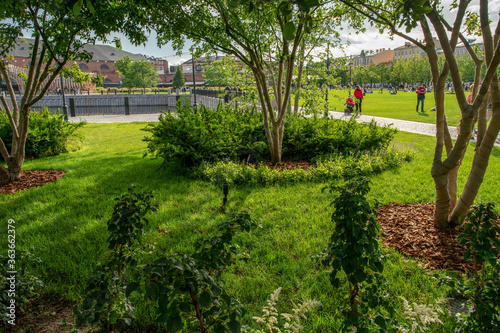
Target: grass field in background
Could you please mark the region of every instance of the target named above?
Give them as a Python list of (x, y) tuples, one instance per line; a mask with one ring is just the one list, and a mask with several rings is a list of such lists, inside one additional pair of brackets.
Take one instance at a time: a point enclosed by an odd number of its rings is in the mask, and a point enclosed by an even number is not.
[[(375, 93), (365, 94), (362, 104), (362, 110), (364, 115), (390, 118), (429, 123), (436, 123), (436, 112), (429, 110), (435, 106), (433, 93), (427, 93), (424, 106), (424, 113), (416, 113), (417, 95), (415, 92), (403, 92), (399, 91), (396, 95), (390, 95), (386, 89), (381, 95), (378, 90), (374, 90)], [(445, 94), (445, 109), (448, 125), (453, 126), (458, 125), (460, 118), (460, 111), (454, 94)], [(329, 110), (343, 112), (344, 108), (344, 103), (348, 96), (348, 90), (329, 90)], [(353, 94), (353, 90), (351, 90), (351, 95)], [(419, 106), (419, 112), (422, 107)]]
[[(215, 224), (228, 217), (219, 210), (222, 199), (222, 190), (212, 184), (187, 178), (180, 173), (159, 172), (161, 160), (144, 157), (145, 144), (141, 139), (148, 133), (141, 131), (146, 123), (122, 123), (117, 124), (87, 124), (84, 128), (85, 139), (82, 150), (54, 157), (26, 161), (24, 169), (63, 169), (67, 174), (55, 183), (10, 195), (0, 195), (0, 228), (5, 231), (8, 218), (16, 220), (16, 248), (20, 250), (34, 248), (34, 254), (42, 258), (42, 263), (33, 268), (33, 273), (45, 283), (43, 294), (76, 302), (79, 298), (89, 275), (106, 249), (107, 228), (106, 223), (110, 217), (117, 197), (126, 192), (131, 184), (154, 193), (154, 202), (159, 205), (157, 213), (150, 215), (144, 243), (153, 246), (160, 254), (191, 250), (193, 241), (202, 234), (213, 232)], [(321, 301), (324, 305), (313, 312), (307, 322), (305, 332), (334, 332), (338, 326), (340, 294), (345, 293), (345, 289), (334, 290), (330, 285), (328, 272), (310, 258), (326, 247), (332, 228), (330, 217), (332, 196), (322, 189), (325, 184), (298, 183), (268, 186), (254, 185), (230, 186), (227, 214), (245, 210), (263, 225), (261, 230), (237, 236), (237, 242), (251, 257), (249, 262), (235, 264), (225, 275), (227, 286), (249, 311), (243, 323), (254, 325), (250, 317), (260, 315), (269, 293), (282, 286), (280, 310), (291, 312), (292, 303), (309, 298)], [(400, 168), (372, 177), (372, 188), (368, 198), (380, 200), (384, 204), (395, 202), (432, 202), (434, 198), (434, 184), (430, 175), (434, 141), (432, 137), (399, 132), (395, 140), (405, 144), (413, 142), (418, 152), (416, 159)], [(387, 251), (389, 259), (384, 273), (394, 294), (421, 303), (432, 303), (446, 296), (446, 289), (437, 287), (430, 270), (425, 270), (414, 260), (405, 258), (393, 251)], [(500, 202), (500, 176), (497, 171), (500, 167), (500, 149), (494, 148), (483, 185), (476, 200)], [(408, 103), (416, 101), (415, 95), (402, 93), (395, 96), (373, 94), (365, 97), (366, 114), (388, 116), (381, 105), (383, 99), (408, 98)], [(148, 325), (151, 321), (151, 306), (142, 302), (136, 312), (139, 324)], [(445, 326), (431, 328), (436, 332), (453, 332), (453, 319), (444, 316)], [(462, 171), (470, 168), (473, 145), (471, 145), (462, 165)], [(6, 249), (7, 238), (5, 233), (0, 239), (0, 248)], [(460, 173), (459, 181), (461, 190), (467, 177)], [(411, 103), (408, 110), (399, 111), (412, 113)]]

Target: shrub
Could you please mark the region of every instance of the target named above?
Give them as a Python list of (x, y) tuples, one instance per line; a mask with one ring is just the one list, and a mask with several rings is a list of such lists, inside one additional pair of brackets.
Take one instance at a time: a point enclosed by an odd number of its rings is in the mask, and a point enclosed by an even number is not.
[[(219, 105), (216, 111), (203, 107), (197, 108), (178, 104), (178, 112), (174, 114), (166, 113), (161, 116), (159, 123), (147, 126), (144, 130), (153, 135), (144, 139), (148, 144), (148, 153), (164, 159), (165, 164), (175, 161), (186, 167), (199, 166), (203, 162), (214, 163), (221, 160), (229, 160), (235, 162), (243, 160), (252, 161), (270, 160), (270, 154), (263, 124), (262, 114), (254, 110), (246, 111), (225, 105)], [(387, 148), (397, 130), (384, 127), (377, 127), (375, 123), (359, 124), (354, 121), (330, 120), (320, 118), (288, 117), (285, 122), (282, 158), (288, 160), (311, 160), (318, 155), (333, 154), (353, 155), (358, 151), (377, 152)]]
[(311, 117), (290, 117), (286, 120), (283, 144), (283, 158), (294, 160), (295, 159), (310, 160), (318, 155), (327, 154), (353, 154), (359, 151), (370, 151), (375, 152), (387, 148), (394, 136), (397, 130), (386, 127), (378, 127), (374, 121), (370, 123), (366, 124), (357, 123), (354, 119), (348, 121)]
[[(26, 150), (25, 154), (27, 157), (38, 158), (58, 155), (62, 153), (66, 153), (75, 147), (83, 137), (78, 131), (86, 122), (72, 123), (66, 122), (63, 115), (56, 114), (52, 115), (46, 108), (40, 112), (31, 112), (29, 126), (28, 134), (25, 146)], [(0, 137), (4, 142), (9, 150), (12, 145), (12, 129), (8, 118), (5, 112), (0, 112)]]
[(164, 113), (160, 117), (160, 122), (156, 124), (147, 126), (144, 130), (151, 133), (153, 137), (148, 137), (144, 139), (148, 144), (148, 152), (164, 159), (165, 163), (176, 161), (187, 167), (199, 165), (203, 162), (214, 162), (225, 159), (233, 160), (246, 159), (249, 153), (256, 156), (263, 152), (268, 150), (265, 142), (265, 135), (260, 116), (256, 111), (245, 112), (222, 105), (218, 106), (217, 110), (212, 110), (204, 107), (194, 108), (178, 103), (177, 114)]
[(474, 262), (474, 270), (464, 277), (457, 279), (449, 277), (444, 279), (440, 282), (452, 287), (453, 293), (468, 300), (472, 303), (473, 310), (459, 318), (460, 324), (464, 332), (500, 332), (500, 307), (499, 303), (500, 295), (500, 227), (496, 222), (498, 217), (494, 211), (494, 203), (483, 203), (472, 207), (466, 216), (464, 222), (460, 227), (464, 229), (457, 237), (458, 243), (465, 248), (464, 259)]
[[(334, 210), (331, 216), (334, 230), (327, 248), (317, 257), (323, 266), (331, 268), (330, 281), (334, 288), (338, 288), (343, 284), (348, 286), (349, 294), (346, 303), (350, 304), (343, 309), (345, 315), (343, 325), (344, 332), (352, 328), (359, 332), (385, 331), (393, 322), (394, 309), (391, 303), (391, 297), (386, 291), (387, 283), (382, 275), (385, 258), (382, 253), (378, 239), (380, 231), (380, 226), (376, 221), (377, 210), (365, 199), (370, 189), (368, 178), (359, 176), (359, 171), (352, 167), (349, 173), (354, 176), (344, 184), (337, 186), (329, 186), (330, 192), (338, 194), (332, 202)], [(388, 314), (389, 318), (384, 316)]]

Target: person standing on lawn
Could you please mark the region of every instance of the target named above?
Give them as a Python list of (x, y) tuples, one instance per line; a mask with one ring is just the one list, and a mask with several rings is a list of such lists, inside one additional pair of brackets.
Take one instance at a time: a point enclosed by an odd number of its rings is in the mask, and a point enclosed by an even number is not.
[(363, 92), (358, 84), (356, 87), (354, 91), (354, 96), (356, 100), (356, 113), (358, 113), (358, 108), (359, 110), (359, 115), (362, 115), (362, 107), (361, 109), (363, 97)]
[(417, 97), (417, 101), (416, 112), (418, 112), (418, 108), (421, 101), (421, 112), (424, 112), (424, 102), (425, 98), (426, 88), (425, 84), (423, 84), (416, 88)]

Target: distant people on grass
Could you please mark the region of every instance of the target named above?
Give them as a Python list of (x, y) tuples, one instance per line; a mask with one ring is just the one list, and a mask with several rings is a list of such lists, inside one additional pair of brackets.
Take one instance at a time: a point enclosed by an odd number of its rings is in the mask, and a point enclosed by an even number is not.
[(388, 88), (390, 94), (392, 94), (392, 90), (393, 88), (391, 83), (389, 83)]
[(355, 102), (356, 106), (356, 112), (357, 114), (359, 109), (359, 115), (362, 115), (362, 101), (364, 97), (363, 94), (363, 92), (358, 84), (356, 87), (354, 91)]
[(416, 88), (417, 97), (417, 101), (416, 112), (418, 112), (418, 108), (420, 103), (421, 103), (421, 112), (424, 112), (424, 99), (425, 101), (426, 88), (425, 84), (423, 84)]

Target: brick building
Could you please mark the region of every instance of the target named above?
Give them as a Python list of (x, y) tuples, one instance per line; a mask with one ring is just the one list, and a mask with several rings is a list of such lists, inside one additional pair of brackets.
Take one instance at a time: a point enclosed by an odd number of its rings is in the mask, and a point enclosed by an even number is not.
[[(140, 54), (134, 54), (109, 45), (93, 45), (87, 44), (82, 48), (93, 56), (90, 61), (76, 61), (82, 72), (87, 73), (94, 73), (105, 76), (104, 87), (109, 87), (118, 86), (122, 83), (123, 79), (116, 74), (117, 69), (113, 64), (118, 60), (127, 55), (134, 61), (145, 59), (154, 66), (159, 75), (159, 86), (166, 82), (166, 78), (165, 73), (169, 73), (168, 60), (144, 56)], [(15, 48), (8, 54), (14, 58), (7, 61), (17, 67), (28, 67), (31, 61), (30, 54), (30, 46), (33, 42), (33, 39), (19, 39)], [(71, 67), (73, 62), (69, 62), (66, 65)]]

